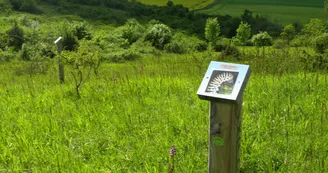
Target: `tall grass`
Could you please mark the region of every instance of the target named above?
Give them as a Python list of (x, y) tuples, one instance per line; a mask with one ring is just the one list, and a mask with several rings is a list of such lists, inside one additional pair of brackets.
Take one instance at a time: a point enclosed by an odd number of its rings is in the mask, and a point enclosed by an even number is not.
[[(200, 53), (192, 55), (176, 55), (166, 54), (160, 57), (146, 56), (135, 62), (120, 64), (103, 63), (98, 76), (93, 76), (81, 89), (81, 99), (74, 92), (73, 78), (67, 74), (64, 84), (60, 84), (57, 78), (55, 59), (46, 74), (17, 75), (14, 70), (25, 67), (19, 62), (1, 63), (0, 88), (0, 172), (159, 172), (166, 172), (171, 163), (169, 152), (171, 146), (175, 146), (177, 150), (174, 162), (174, 171), (179, 172), (207, 172), (208, 122), (208, 102), (197, 99), (196, 92), (209, 63), (216, 55), (202, 60), (205, 54)], [(274, 53), (267, 53), (267, 57), (262, 62), (260, 57), (250, 60), (243, 60), (236, 63), (250, 63), (253, 72), (244, 95), (241, 155), (241, 172), (326, 172), (328, 134), (326, 125), (328, 114), (327, 107), (328, 103), (327, 78), (323, 72), (309, 72), (306, 79), (300, 69), (278, 73), (273, 66), (281, 66), (287, 58), (276, 57), (281, 64), (266, 64), (273, 60)]]

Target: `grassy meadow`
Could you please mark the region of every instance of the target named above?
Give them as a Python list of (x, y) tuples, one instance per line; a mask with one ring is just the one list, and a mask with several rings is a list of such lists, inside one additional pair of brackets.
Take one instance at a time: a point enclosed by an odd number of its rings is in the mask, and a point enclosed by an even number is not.
[[(328, 87), (327, 62), (325, 53), (319, 54), (311, 47), (298, 46), (290, 47), (283, 43), (281, 47), (268, 46), (260, 48), (253, 46), (242, 47), (229, 45), (233, 52), (227, 56), (223, 56), (224, 50), (216, 52), (203, 40), (193, 35), (189, 35), (172, 29), (172, 40), (160, 50), (146, 40), (148, 30), (164, 24), (141, 24), (134, 20), (123, 26), (108, 25), (96, 20), (87, 21), (74, 14), (60, 14), (50, 6), (40, 6), (45, 12), (41, 14), (30, 14), (13, 11), (1, 14), (0, 23), (0, 60), (0, 172), (28, 172), (45, 173), (49, 172), (108, 173), (166, 173), (171, 163), (170, 152), (171, 145), (178, 149), (174, 159), (174, 173), (198, 173), (207, 172), (208, 158), (209, 103), (198, 98), (196, 93), (209, 64), (212, 60), (250, 65), (252, 72), (244, 94), (243, 103), (240, 167), (240, 173), (266, 172), (271, 173), (328, 172), (328, 126)], [(60, 83), (58, 79), (57, 51), (53, 41), (65, 32), (65, 26), (72, 27), (78, 25), (86, 36), (92, 35), (91, 40), (81, 39), (77, 50), (63, 51), (62, 56), (65, 67), (65, 83)], [(80, 96), (76, 91), (76, 67), (97, 55), (101, 54), (102, 59), (96, 72), (87, 64), (81, 73), (88, 74), (88, 68), (92, 69), (80, 87)], [(8, 47), (9, 39), (17, 38), (8, 32), (14, 25), (14, 18), (18, 24), (24, 35), (25, 41), (19, 50), (14, 50), (14, 46)], [(123, 36), (124, 30), (127, 35), (141, 34), (131, 44)], [(183, 50), (178, 53), (169, 53), (170, 47)], [(67, 30), (76, 40), (73, 30)], [(68, 62), (69, 58), (74, 59), (76, 63)], [(204, 49), (197, 50), (196, 45)], [(51, 58), (51, 52), (57, 55)], [(234, 58), (236, 51), (239, 56)]]
[[(182, 4), (184, 6), (194, 10), (196, 9), (200, 9), (205, 7), (215, 2), (215, 0), (172, 0), (173, 3), (177, 5), (178, 4)], [(136, 0), (138, 1), (146, 4), (153, 5), (157, 5), (162, 6), (166, 5), (168, 1), (166, 0), (155, 0), (157, 1), (151, 0)]]
[(248, 48), (245, 52), (245, 57), (254, 57), (238, 61), (231, 59), (217, 59), (218, 53), (202, 53), (182, 55), (166, 54), (158, 56), (144, 56), (141, 60), (121, 64), (111, 63), (102, 63), (98, 76), (94, 75), (82, 86), (80, 99), (76, 95), (69, 65), (65, 67), (66, 76), (65, 83), (61, 84), (57, 80), (56, 60), (50, 61), (47, 73), (41, 74), (29, 74), (21, 73), (22, 69), (29, 69), (31, 64), (17, 61), (1, 64), (0, 87), (0, 107), (1, 113), (0, 132), (0, 151), (0, 171), (7, 172), (165, 172), (169, 165), (169, 148), (174, 145), (177, 149), (175, 160), (175, 172), (207, 172), (208, 122), (208, 102), (198, 99), (196, 93), (209, 62), (214, 59), (239, 63), (250, 64), (253, 72), (244, 95), (241, 152), (241, 172), (327, 172), (328, 168), (324, 164), (328, 162), (327, 151), (328, 129), (326, 124), (328, 120), (327, 99), (328, 76), (322, 71), (304, 73), (300, 59), (299, 50), (278, 51), (274, 49), (268, 49), (266, 60), (255, 54), (256, 50)]
[(303, 24), (308, 22), (312, 18), (318, 18), (324, 20), (326, 19), (326, 15), (324, 10), (322, 1), (288, 1), (276, 0), (266, 1), (250, 0), (246, 1), (238, 0), (230, 1), (226, 0), (208, 9), (200, 10), (199, 12), (208, 14), (217, 15), (223, 15), (228, 14), (232, 16), (240, 16), (246, 8), (254, 13), (252, 14), (258, 14), (264, 16), (272, 21), (276, 21), (282, 24), (286, 25), (295, 22), (299, 22)]

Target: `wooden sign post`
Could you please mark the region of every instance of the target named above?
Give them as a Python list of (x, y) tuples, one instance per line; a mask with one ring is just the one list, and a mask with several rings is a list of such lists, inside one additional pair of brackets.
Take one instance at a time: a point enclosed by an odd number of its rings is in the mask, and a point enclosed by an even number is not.
[(63, 83), (64, 81), (64, 68), (62, 63), (61, 62), (62, 43), (62, 37), (59, 37), (54, 43), (56, 44), (58, 53), (59, 53), (58, 59), (58, 63), (59, 77), (60, 82)]
[(210, 120), (209, 135), (208, 173), (235, 173), (239, 172), (239, 153), (242, 115), (242, 101), (243, 93), (251, 72), (248, 65), (235, 64), (212, 61), (204, 77), (197, 94), (200, 99), (210, 100), (210, 105), (209, 118)]

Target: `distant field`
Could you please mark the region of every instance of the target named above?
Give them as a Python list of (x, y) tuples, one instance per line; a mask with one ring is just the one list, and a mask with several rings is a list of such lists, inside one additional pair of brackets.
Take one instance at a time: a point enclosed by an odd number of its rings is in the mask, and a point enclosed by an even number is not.
[(226, 4), (245, 5), (270, 5), (287, 6), (293, 6), (312, 7), (316, 7), (323, 8), (323, 0), (222, 0), (221, 3)]
[[(227, 3), (223, 7), (222, 4), (213, 7), (209, 9), (203, 10), (198, 11), (204, 13), (216, 15), (223, 15), (228, 14), (232, 16), (240, 16), (246, 8), (254, 13), (252, 14), (257, 14), (268, 17), (271, 20), (275, 20), (283, 24), (287, 24), (292, 23), (297, 21), (303, 23), (307, 23), (311, 18), (315, 18), (326, 19), (327, 15), (325, 13), (323, 8), (316, 7), (309, 7), (293, 6), (292, 2), (286, 1), (283, 6), (275, 5), (251, 5), (251, 1), (252, 2), (257, 0), (250, 0), (242, 3), (248, 3), (248, 5), (241, 5), (243, 4), (238, 2), (242, 0), (236, 0), (233, 5), (231, 1), (231, 4)], [(299, 5), (303, 3), (303, 4), (307, 4), (301, 1)], [(281, 0), (277, 0), (280, 2), (283, 3)], [(313, 3), (313, 6), (316, 4), (318, 3)], [(317, 0), (312, 0), (314, 2)]]
[[(181, 4), (191, 9), (200, 9), (205, 7), (210, 4), (214, 2), (216, 0), (173, 0), (173, 3), (176, 4)], [(138, 1), (146, 4), (153, 5), (157, 5), (162, 6), (167, 4), (168, 0), (136, 0)]]

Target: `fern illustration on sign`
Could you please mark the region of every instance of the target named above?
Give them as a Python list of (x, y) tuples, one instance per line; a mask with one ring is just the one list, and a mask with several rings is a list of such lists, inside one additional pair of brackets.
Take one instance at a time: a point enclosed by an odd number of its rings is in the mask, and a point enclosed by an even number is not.
[(214, 70), (212, 74), (209, 82), (205, 92), (209, 93), (222, 94), (231, 94), (237, 78), (238, 74), (238, 72), (231, 72)]

